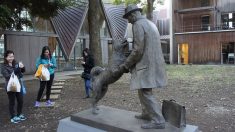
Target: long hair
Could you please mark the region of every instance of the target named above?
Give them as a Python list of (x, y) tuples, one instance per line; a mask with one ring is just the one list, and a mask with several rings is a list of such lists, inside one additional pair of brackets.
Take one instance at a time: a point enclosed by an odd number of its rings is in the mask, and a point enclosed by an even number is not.
[(42, 49), (41, 55), (41, 59), (45, 59), (46, 58), (44, 54), (47, 49), (49, 52), (49, 56), (50, 60), (52, 56), (51, 57), (51, 52), (49, 47), (48, 46), (44, 46)]
[[(8, 62), (6, 58), (7, 58), (9, 54), (13, 54), (14, 56), (14, 52), (10, 50), (7, 50), (4, 54), (4, 64), (8, 64)], [(15, 58), (12, 63), (12, 65), (15, 65), (16, 63)]]
[[(88, 48), (85, 48), (82, 53), (82, 55), (84, 59), (85, 63), (87, 60), (88, 59), (92, 61), (94, 61), (94, 58), (92, 54)], [(87, 56), (85, 56), (84, 52), (88, 53), (87, 54)]]
[(90, 50), (87, 48), (85, 48), (84, 50), (83, 48), (82, 55), (84, 58), (86, 57), (84, 53), (85, 52), (88, 54), (87, 57), (90, 56), (92, 56)]

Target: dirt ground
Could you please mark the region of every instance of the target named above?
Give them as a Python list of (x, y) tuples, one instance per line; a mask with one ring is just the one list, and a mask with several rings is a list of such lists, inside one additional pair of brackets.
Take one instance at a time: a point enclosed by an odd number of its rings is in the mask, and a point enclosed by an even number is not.
[[(194, 65), (190, 66), (172, 65), (167, 65), (168, 83), (168, 87), (164, 89), (158, 89), (153, 91), (160, 102), (164, 99), (174, 99), (179, 103), (186, 106), (187, 115), (186, 116), (188, 124), (197, 125), (204, 132), (235, 132), (235, 66), (202, 66)], [(35, 108), (33, 107), (39, 85), (38, 80), (26, 81), (27, 90), (27, 94), (24, 98), (24, 113), (28, 118), (27, 120), (18, 124), (11, 124), (9, 120), (8, 103), (6, 92), (4, 90), (0, 90), (0, 131), (33, 132), (54, 132), (57, 128), (59, 120), (90, 107), (88, 99), (82, 99), (84, 96), (84, 81), (78, 76), (76, 77), (78, 78), (66, 81), (64, 88), (60, 97), (56, 102), (56, 106), (53, 108)], [(130, 75), (127, 74), (118, 81), (110, 86), (106, 96), (101, 100), (100, 105), (104, 105), (133, 111), (141, 112), (141, 108), (136, 91), (129, 91), (129, 83)]]

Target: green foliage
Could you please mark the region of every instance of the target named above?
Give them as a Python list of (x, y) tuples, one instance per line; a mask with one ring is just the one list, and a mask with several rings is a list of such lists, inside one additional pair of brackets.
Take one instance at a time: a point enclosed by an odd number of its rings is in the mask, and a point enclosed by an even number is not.
[(113, 0), (113, 4), (118, 5), (123, 4), (127, 5), (132, 4), (137, 4), (141, 2), (141, 0)]
[[(142, 6), (143, 12), (144, 13), (148, 12), (147, 11), (147, 1), (149, 0), (140, 1), (142, 0), (113, 0), (113, 4), (117, 5), (124, 4), (127, 6), (127, 5), (132, 4), (140, 4)], [(163, 5), (165, 0), (152, 0), (157, 4)]]
[(11, 26), (11, 24), (15, 21), (9, 16), (12, 16), (12, 12), (11, 11), (8, 7), (4, 5), (0, 5), (0, 29), (3, 28), (4, 29)]
[[(127, 5), (132, 4), (142, 4), (140, 5), (145, 6), (147, 5), (147, 1), (149, 0), (140, 1), (142, 0), (113, 0), (113, 4), (118, 5), (123, 4)], [(152, 0), (158, 4), (163, 5), (165, 0)], [(143, 7), (145, 8), (147, 7)]]
[(31, 0), (31, 4), (27, 7), (26, 7), (29, 11), (32, 16), (37, 16), (42, 18), (47, 19), (54, 16), (58, 13), (58, 9), (64, 9), (66, 7), (66, 3), (62, 2), (64, 1), (56, 0)]
[(136, 4), (140, 3), (141, 0), (125, 0), (126, 2), (125, 1), (126, 5), (132, 4)]
[(119, 5), (124, 3), (123, 0), (113, 0), (113, 4), (115, 5)]
[[(22, 27), (23, 25), (32, 26), (32, 23), (30, 18), (24, 17), (21, 16), (22, 11), (28, 11), (32, 17), (40, 17), (44, 19), (49, 19), (49, 18), (54, 16), (57, 15), (59, 9), (63, 9), (67, 6), (75, 5), (73, 4), (79, 0), (1, 0), (0, 3), (0, 29), (7, 29), (12, 30), (10, 29), (22, 30)], [(82, 1), (84, 0), (80, 0)]]

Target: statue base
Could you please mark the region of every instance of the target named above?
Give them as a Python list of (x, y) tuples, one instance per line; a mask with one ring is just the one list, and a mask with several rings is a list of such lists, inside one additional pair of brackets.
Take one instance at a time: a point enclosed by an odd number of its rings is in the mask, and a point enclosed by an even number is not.
[(199, 132), (198, 126), (188, 125), (185, 127), (179, 128), (175, 127), (168, 123), (166, 123), (166, 128), (164, 129), (143, 129), (141, 128), (141, 124), (146, 123), (148, 123), (147, 122), (143, 120), (137, 119), (133, 116), (140, 113), (135, 112), (118, 109), (104, 106), (99, 106), (99, 114), (96, 115), (92, 114), (92, 110), (91, 109), (85, 110), (76, 114), (75, 114), (70, 117), (60, 120), (57, 132), (72, 132), (76, 131), (83, 132), (105, 132), (109, 131), (114, 132)]

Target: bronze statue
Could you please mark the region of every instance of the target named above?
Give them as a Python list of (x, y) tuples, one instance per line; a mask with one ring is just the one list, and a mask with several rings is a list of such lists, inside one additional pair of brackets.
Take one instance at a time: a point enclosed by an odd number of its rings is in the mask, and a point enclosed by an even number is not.
[(162, 114), (160, 106), (157, 102), (153, 94), (152, 89), (157, 88), (161, 88), (167, 85), (167, 79), (165, 69), (165, 64), (162, 52), (160, 40), (160, 36), (156, 25), (141, 15), (142, 10), (135, 5), (131, 5), (126, 8), (125, 13), (123, 17), (133, 24), (133, 48), (130, 54), (126, 59), (125, 54), (125, 50), (126, 43), (122, 44), (123, 40), (113, 40), (114, 48), (114, 52), (112, 58), (112, 65), (106, 69), (99, 67), (93, 68), (91, 72), (92, 80), (93, 95), (92, 100), (93, 113), (97, 114), (98, 107), (96, 107), (99, 100), (104, 96), (108, 89), (108, 84), (114, 83), (116, 81), (126, 72), (131, 71), (130, 90), (138, 90), (139, 97), (142, 107), (142, 114), (134, 117), (141, 119), (152, 121), (152, 122), (140, 126), (144, 129), (165, 129), (165, 120)]
[(130, 88), (132, 90), (138, 90), (139, 97), (142, 107), (142, 114), (134, 116), (139, 119), (149, 120), (153, 121), (144, 125), (140, 126), (145, 129), (165, 129), (165, 120), (162, 114), (160, 106), (156, 101), (155, 97), (152, 91), (153, 88), (161, 88), (167, 85), (167, 78), (165, 70), (165, 64), (162, 52), (160, 40), (160, 36), (157, 28), (155, 24), (144, 17), (141, 14), (142, 9), (137, 7), (136, 5), (129, 5), (126, 9), (123, 17), (129, 21), (129, 23), (133, 24), (133, 50), (123, 64), (119, 66), (120, 71), (123, 71), (123, 69), (129, 69), (131, 73), (131, 77)]

